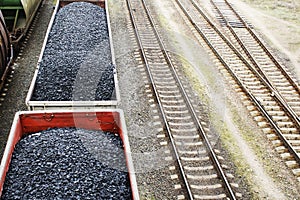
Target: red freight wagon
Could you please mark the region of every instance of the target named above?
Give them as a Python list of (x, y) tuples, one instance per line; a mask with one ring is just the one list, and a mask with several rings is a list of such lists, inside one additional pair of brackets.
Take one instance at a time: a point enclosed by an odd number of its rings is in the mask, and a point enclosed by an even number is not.
[(114, 109), (108, 110), (84, 111), (21, 111), (16, 113), (6, 146), (1, 163), (0, 174), (1, 178), (0, 187), (0, 195), (2, 191), (7, 171), (8, 171), (13, 151), (16, 144), (22, 137), (28, 134), (54, 128), (75, 127), (90, 130), (99, 130), (111, 132), (119, 135), (122, 140), (124, 148), (124, 152), (126, 159), (126, 163), (129, 175), (132, 197), (134, 200), (139, 199), (135, 175), (128, 138), (126, 128), (124, 117), (122, 110)]

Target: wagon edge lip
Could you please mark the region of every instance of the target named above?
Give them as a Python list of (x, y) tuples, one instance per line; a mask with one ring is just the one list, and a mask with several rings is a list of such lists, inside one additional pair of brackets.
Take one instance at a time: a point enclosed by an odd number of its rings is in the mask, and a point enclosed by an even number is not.
[(127, 128), (125, 120), (125, 116), (123, 110), (119, 109), (115, 109), (118, 110), (119, 110), (120, 116), (120, 120), (122, 127), (121, 126), (123, 133), (123, 144), (125, 145), (126, 151), (124, 151), (126, 155), (125, 156), (127, 160), (128, 174), (129, 172), (132, 196), (133, 200), (139, 200), (139, 196), (136, 178), (136, 174), (134, 168), (133, 160), (131, 154), (132, 156), (132, 152), (130, 146), (128, 135)]
[(7, 171), (5, 171), (5, 167), (10, 164), (11, 159), (9, 159), (11, 150), (13, 148), (14, 150), (13, 144), (13, 140), (15, 136), (17, 124), (19, 120), (19, 116), (22, 111), (18, 111), (15, 115), (13, 121), (8, 137), (7, 141), (3, 154), (0, 165), (0, 179), (1, 183), (3, 183), (1, 188), (0, 189), (0, 198), (2, 195), (3, 187)]
[[(118, 113), (120, 121), (124, 147), (124, 152), (126, 159), (126, 163), (128, 170), (132, 195), (133, 200), (140, 200), (139, 195), (136, 178), (134, 166), (128, 137), (127, 128), (125, 121), (125, 116), (123, 110), (119, 109), (96, 109), (92, 111), (95, 112), (111, 112)], [(53, 114), (58, 113), (81, 113), (92, 112), (82, 108), (81, 110), (71, 111), (73, 110), (48, 110), (40, 111), (42, 110), (36, 111), (20, 111), (16, 112), (7, 141), (3, 155), (1, 160), (0, 169), (0, 181), (4, 183), (5, 179), (4, 173), (6, 174), (5, 170), (5, 166), (9, 165), (11, 159), (8, 159), (10, 155), (11, 149), (14, 149), (13, 142), (15, 137), (17, 124), (20, 119), (20, 115), (33, 114), (49, 113)], [(0, 190), (0, 198), (2, 194), (3, 184)]]

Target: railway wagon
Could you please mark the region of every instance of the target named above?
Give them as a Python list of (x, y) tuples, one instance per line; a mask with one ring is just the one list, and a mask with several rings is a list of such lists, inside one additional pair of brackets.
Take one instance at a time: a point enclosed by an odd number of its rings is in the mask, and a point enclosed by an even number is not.
[(43, 0), (1, 0), (0, 3), (0, 8), (4, 17), (6, 25), (7, 28), (10, 34), (12, 43), (14, 46), (17, 45), (24, 36), (28, 30), (39, 7), (42, 1)]
[[(91, 108), (100, 107), (115, 108), (120, 99), (115, 60), (110, 24), (109, 14), (106, 1), (102, 0), (62, 0), (57, 2), (52, 17), (50, 21), (37, 66), (33, 79), (26, 98), (26, 104), (29, 110), (60, 109), (70, 109), (77, 107), (89, 109)], [(93, 61), (93, 67), (98, 64), (104, 58), (110, 62), (113, 70), (109, 76), (111, 76), (113, 80), (113, 92), (110, 98), (104, 99), (83, 99), (86, 91), (96, 89), (82, 88), (77, 94), (74, 88), (81, 83), (89, 87), (94, 84), (94, 82), (88, 83), (89, 81), (100, 77), (93, 72), (88, 72), (90, 67), (83, 71), (86, 60), (76, 65), (81, 65), (71, 85), (72, 88), (65, 92), (70, 85), (64, 86), (66, 82), (61, 80), (58, 80), (59, 84), (53, 83), (53, 81), (61, 78), (55, 77), (55, 73), (63, 69), (67, 74), (66, 67), (66, 62), (73, 63), (77, 62), (78, 58), (85, 54), (94, 54), (92, 53), (80, 52), (86, 44), (91, 44), (90, 39), (86, 38), (84, 43), (82, 37), (90, 36), (90, 33), (86, 33), (76, 38), (70, 39), (71, 42), (75, 41), (73, 45), (68, 43), (63, 39), (70, 38), (70, 35), (74, 36), (74, 30), (79, 28), (79, 32), (83, 32), (84, 27), (87, 22), (80, 25), (82, 27), (77, 27), (80, 23), (76, 20), (67, 28), (60, 29), (62, 24), (66, 24), (65, 19), (60, 23), (57, 22), (62, 19), (60, 14), (64, 11), (62, 10), (71, 9), (71, 14), (67, 14), (67, 18), (75, 13), (76, 7), (70, 8), (70, 6), (75, 4), (84, 3), (94, 5), (100, 9), (104, 10), (101, 16), (105, 16), (104, 22), (107, 24), (104, 26), (102, 22), (98, 22), (107, 30), (107, 36), (101, 36), (106, 34), (100, 34), (100, 39), (98, 41), (102, 42), (101, 37), (106, 37), (107, 43), (103, 44), (100, 44), (101, 47), (93, 51), (99, 54), (100, 50), (107, 46), (107, 52), (97, 56)], [(57, 61), (56, 68), (47, 73), (54, 77), (50, 78), (43, 74), (43, 80), (40, 80), (41, 74), (45, 68), (49, 69), (48, 65), (49, 63)], [(85, 11), (87, 13), (83, 14), (77, 10), (78, 18), (89, 16), (94, 19), (98, 13), (93, 12), (94, 8), (93, 9)], [(67, 31), (72, 28), (70, 32), (62, 36), (57, 37), (57, 43), (54, 45), (51, 43), (57, 32)], [(39, 84), (43, 84), (44, 89), (45, 97), (35, 97), (39, 87)], [(68, 94), (73, 96), (66, 99), (55, 99), (55, 95), (59, 96), (58, 92), (64, 93), (61, 96)], [(98, 31), (98, 24), (89, 26), (93, 33)], [(68, 71), (75, 71), (73, 65)], [(74, 58), (74, 52), (78, 54)], [(80, 77), (79, 73), (85, 77)], [(49, 94), (51, 89), (53, 94)], [(81, 78), (86, 80), (82, 82)], [(89, 52), (93, 52), (92, 48)], [(63, 74), (62, 79), (65, 77)], [(45, 64), (47, 60), (48, 64)]]
[[(0, 174), (1, 178), (0, 187), (0, 196), (4, 194), (3, 188), (8, 171), (12, 162), (13, 152), (16, 151), (16, 145), (20, 140), (22, 138), (37, 134), (37, 132), (48, 130), (52, 128), (76, 127), (76, 129), (80, 129), (108, 131), (112, 135), (116, 135), (121, 138), (123, 147), (121, 151), (124, 152), (125, 161), (123, 160), (125, 167), (127, 166), (131, 195), (131, 199), (137, 200), (139, 198), (136, 181), (131, 154), (126, 128), (124, 116), (122, 111), (117, 109), (101, 109), (103, 110), (87, 111), (49, 111), (45, 112), (39, 111), (20, 111), (16, 113), (8, 139), (1, 163)], [(35, 172), (34, 178), (40, 177), (40, 171)], [(29, 173), (35, 169), (31, 166), (25, 174)], [(26, 180), (26, 187), (30, 187), (30, 186)], [(98, 151), (104, 152), (100, 147)], [(71, 169), (77, 168), (75, 166), (71, 166)], [(105, 187), (110, 188), (109, 183)], [(50, 181), (48, 176), (48, 181), (54, 183), (56, 182)], [(116, 151), (120, 155), (120, 150)], [(33, 161), (29, 164), (33, 166)], [(96, 175), (101, 173), (96, 171)], [(37, 183), (33, 180), (32, 184)], [(34, 150), (35, 154), (40, 154), (35, 151)], [(49, 157), (46, 162), (49, 163)], [(50, 168), (54, 168), (57, 164)], [(64, 182), (64, 186), (68, 184)], [(41, 135), (46, 133), (41, 132)], [(98, 144), (96, 141), (96, 148)], [(47, 171), (46, 174), (51, 173)], [(51, 175), (50, 178), (54, 179)], [(87, 140), (88, 143), (91, 140)], [(50, 148), (47, 152), (50, 152)], [(101, 187), (96, 185), (95, 187)], [(51, 198), (48, 195), (47, 198)], [(94, 147), (93, 144), (90, 145)], [(23, 165), (25, 165), (23, 161)], [(76, 199), (78, 199), (77, 195)]]
[(5, 79), (9, 71), (9, 68), (13, 58), (13, 50), (10, 44), (10, 40), (8, 31), (7, 31), (5, 22), (1, 10), (0, 12), (0, 79), (1, 77), (0, 84), (0, 89), (1, 89), (4, 83)]

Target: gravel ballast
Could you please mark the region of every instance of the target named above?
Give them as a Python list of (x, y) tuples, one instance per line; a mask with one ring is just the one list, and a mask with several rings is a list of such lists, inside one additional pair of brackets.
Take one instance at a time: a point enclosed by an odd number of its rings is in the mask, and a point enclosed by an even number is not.
[(106, 132), (72, 128), (53, 128), (38, 133), (32, 134), (20, 140), (15, 147), (12, 158), (9, 170), (6, 177), (3, 189), (2, 199), (103, 199), (131, 199), (131, 192), (129, 178), (125, 161), (122, 142), (118, 135)]
[(63, 7), (57, 13), (48, 38), (42, 59), (39, 65), (39, 69), (33, 93), (31, 100), (36, 101), (81, 101), (110, 100), (113, 98), (114, 86), (114, 67), (112, 61), (108, 28), (105, 10), (98, 6), (84, 2), (76, 2)]

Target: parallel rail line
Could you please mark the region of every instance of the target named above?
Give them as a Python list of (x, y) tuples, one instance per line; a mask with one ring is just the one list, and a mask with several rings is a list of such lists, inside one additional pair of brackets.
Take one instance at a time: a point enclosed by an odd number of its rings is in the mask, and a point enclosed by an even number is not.
[[(290, 105), (287, 99), (298, 99), (297, 84), (294, 84), (293, 81), (289, 80), (290, 86), (297, 90), (292, 92), (297, 95), (291, 98), (287, 98), (284, 92), (279, 90), (280, 86), (280, 82), (275, 88), (274, 80), (269, 79), (270, 74), (266, 74), (255, 61), (255, 59), (250, 57), (250, 61), (247, 53), (248, 47), (243, 47), (244, 52), (241, 52), (227, 37), (224, 33), (224, 30), (208, 18), (204, 12), (194, 0), (185, 1), (179, 0), (175, 0), (185, 15), (209, 47), (214, 54), (231, 75), (242, 90), (254, 104), (259, 111), (264, 116), (267, 123), (264, 128), (267, 130), (270, 125), (272, 129), (269, 132), (269, 136), (273, 137), (274, 144), (279, 143), (276, 148), (286, 160), (286, 163), (291, 167), (293, 172), (298, 178), (300, 181), (300, 160), (299, 156), (300, 150), (299, 135), (300, 126), (298, 114), (294, 110), (297, 106), (293, 107), (294, 104)], [(227, 25), (237, 24), (240, 30), (244, 26), (242, 22), (232, 23), (232, 20), (230, 24), (227, 21)], [(257, 115), (256, 119), (260, 119)]]
[(236, 194), (231, 183), (228, 179), (217, 156), (212, 147), (193, 107), (175, 70), (169, 55), (155, 26), (154, 21), (144, 0), (127, 0), (127, 4), (131, 19), (132, 25), (135, 31), (137, 41), (140, 49), (140, 53), (146, 68), (156, 100), (164, 122), (164, 128), (168, 135), (178, 164), (180, 173), (184, 183), (188, 199), (223, 199), (225, 198), (236, 199)]

